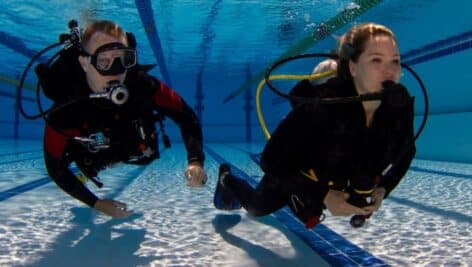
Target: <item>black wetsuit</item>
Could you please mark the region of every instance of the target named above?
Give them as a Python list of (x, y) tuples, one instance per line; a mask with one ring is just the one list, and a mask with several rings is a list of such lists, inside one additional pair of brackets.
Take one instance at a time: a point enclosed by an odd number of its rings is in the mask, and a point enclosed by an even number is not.
[[(200, 124), (195, 114), (179, 95), (163, 83), (142, 71), (133, 69), (128, 72), (125, 84), (129, 91), (129, 99), (125, 104), (119, 107), (104, 99), (100, 99), (79, 101), (51, 114), (45, 127), (44, 144), (44, 154), (46, 166), (49, 174), (59, 187), (72, 196), (92, 207), (98, 199), (83, 183), (78, 180), (70, 168), (70, 163), (75, 162), (79, 169), (88, 177), (95, 177), (100, 170), (116, 162), (131, 162), (137, 164), (146, 164), (159, 157), (158, 142), (158, 134), (155, 127), (156, 120), (162, 115), (170, 118), (179, 126), (187, 152), (188, 162), (197, 161), (203, 165), (204, 157), (202, 142), (202, 132)], [(108, 140), (108, 147), (103, 148), (91, 147), (85, 142), (79, 141), (76, 137), (87, 138), (97, 134)], [(76, 92), (75, 98), (92, 93), (83, 80), (76, 79), (74, 84), (68, 83), (72, 88), (71, 92)], [(56, 106), (71, 100), (65, 98), (61, 101), (57, 101)]]
[[(367, 128), (363, 107), (360, 102), (344, 104), (295, 104), (295, 107), (279, 125), (264, 148), (261, 159), (261, 167), (265, 174), (255, 190), (243, 180), (231, 175), (224, 179), (224, 184), (231, 189), (251, 215), (260, 216), (269, 214), (288, 204), (301, 221), (305, 222), (314, 216), (319, 216), (322, 212), (324, 198), (330, 188), (338, 190), (371, 190), (375, 184), (386, 188), (386, 196), (395, 188), (407, 171), (415, 154), (413, 126), (413, 98), (409, 98), (401, 107), (383, 101), (375, 113), (371, 126)], [(345, 97), (357, 95), (352, 83), (344, 82), (337, 77), (315, 88), (307, 81), (302, 81), (291, 92), (297, 96), (324, 97)], [(378, 180), (382, 171), (392, 162), (396, 163), (388, 175)]]

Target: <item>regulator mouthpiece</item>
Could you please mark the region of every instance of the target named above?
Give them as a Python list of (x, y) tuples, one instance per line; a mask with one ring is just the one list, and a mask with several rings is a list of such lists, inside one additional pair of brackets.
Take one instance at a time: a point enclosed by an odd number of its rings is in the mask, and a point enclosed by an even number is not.
[(120, 83), (117, 81), (113, 81), (109, 83), (109, 85), (105, 88), (105, 92), (99, 93), (90, 94), (89, 97), (92, 98), (104, 98), (109, 100), (115, 104), (116, 105), (123, 105), (128, 100), (129, 94), (128, 90), (125, 85)]

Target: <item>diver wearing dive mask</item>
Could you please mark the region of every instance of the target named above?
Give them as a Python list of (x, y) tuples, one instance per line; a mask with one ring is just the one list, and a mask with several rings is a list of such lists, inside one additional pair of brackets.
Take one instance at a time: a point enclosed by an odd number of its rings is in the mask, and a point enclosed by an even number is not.
[[(83, 66), (88, 66), (83, 58), (88, 59), (88, 64), (94, 68), (98, 75), (95, 75), (96, 79), (89, 80), (89, 84), (94, 81), (102, 81), (104, 79), (108, 80), (108, 84), (100, 90), (92, 85), (91, 88), (94, 93), (90, 94), (89, 98), (105, 98), (117, 105), (123, 105), (128, 100), (129, 94), (127, 88), (123, 83), (127, 70), (135, 66), (136, 66), (137, 58), (136, 50), (126, 46), (124, 42), (114, 42), (106, 43), (98, 47), (93, 54), (87, 53), (85, 46), (81, 51), (82, 58), (81, 63), (85, 72), (87, 68)], [(110, 81), (108, 77), (118, 78)], [(104, 76), (104, 78), (102, 79), (98, 76)]]
[[(84, 34), (82, 40), (82, 47), (79, 58), (79, 62), (86, 75), (87, 82), (91, 90), (94, 94), (91, 95), (92, 99), (101, 96), (107, 96), (103, 93), (111, 94), (110, 89), (118, 84), (123, 85), (121, 90), (126, 96), (126, 100), (117, 102), (121, 105), (126, 102), (128, 94), (124, 85), (128, 70), (135, 66), (137, 62), (136, 49), (128, 47), (128, 41), (125, 35), (114, 37), (96, 32), (91, 35)], [(90, 42), (91, 38), (96, 41)], [(111, 100), (111, 97), (105, 97)]]
[[(58, 108), (62, 112), (49, 112), (47, 117), (44, 138), (44, 151), (46, 168), (55, 183), (68, 194), (88, 205), (110, 216), (117, 218), (126, 217), (132, 213), (126, 209), (126, 204), (110, 199), (101, 199), (88, 189), (80, 177), (84, 176), (93, 181), (103, 169), (120, 162), (138, 165), (145, 165), (160, 157), (158, 144), (159, 134), (164, 140), (164, 146), (169, 148), (170, 144), (162, 126), (163, 117), (171, 118), (180, 129), (187, 154), (187, 167), (184, 173), (190, 186), (201, 186), (206, 183), (207, 177), (203, 167), (204, 158), (201, 126), (195, 113), (175, 91), (165, 84), (147, 73), (150, 67), (137, 64), (135, 42), (113, 21), (96, 21), (87, 27), (81, 37), (81, 47), (68, 49), (50, 66), (41, 66), (37, 71), (38, 77), (44, 90)], [(70, 166), (74, 161), (81, 173), (77, 174)], [(156, 128), (156, 121), (161, 124), (160, 132)]]
[(117, 42), (109, 43), (102, 46), (97, 49), (94, 54), (90, 54), (84, 51), (82, 55), (89, 56), (91, 65), (97, 70), (97, 72), (104, 76), (116, 75), (125, 73), (126, 70), (136, 65), (136, 51), (127, 47), (121, 43)]

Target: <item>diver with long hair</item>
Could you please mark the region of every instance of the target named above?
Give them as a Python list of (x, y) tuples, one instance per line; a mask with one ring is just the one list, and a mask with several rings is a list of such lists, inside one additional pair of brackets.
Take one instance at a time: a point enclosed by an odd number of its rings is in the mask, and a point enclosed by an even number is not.
[[(214, 199), (215, 208), (226, 210), (237, 209), (243, 206), (252, 216), (262, 216), (270, 214), (287, 205), (307, 228), (312, 228), (324, 218), (323, 210), (328, 209), (333, 216), (361, 215), (364, 219), (380, 208), (383, 201), (399, 183), (407, 171), (416, 152), (413, 122), (414, 116), (413, 110), (414, 100), (404, 86), (399, 83), (401, 72), (400, 56), (397, 41), (392, 31), (384, 26), (372, 23), (354, 25), (343, 37), (339, 45), (336, 77), (316, 86), (307, 81), (300, 82), (297, 86), (306, 87), (295, 90), (304, 94), (305, 100), (310, 97), (321, 101), (302, 101), (295, 106), (276, 128), (263, 150), (260, 163), (264, 175), (255, 189), (244, 180), (233, 175), (228, 164), (221, 164)], [(341, 104), (321, 104), (322, 99), (350, 99), (362, 96), (375, 96), (367, 101), (347, 101)], [(351, 223), (356, 227), (361, 226), (364, 221)]]

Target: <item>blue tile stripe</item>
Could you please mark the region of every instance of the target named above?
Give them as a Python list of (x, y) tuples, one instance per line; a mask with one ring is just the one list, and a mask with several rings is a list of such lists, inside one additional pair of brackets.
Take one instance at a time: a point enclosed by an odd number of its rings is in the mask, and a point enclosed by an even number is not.
[[(307, 230), (292, 214), (286, 207), (273, 214), (277, 219), (298, 236), (319, 255), (332, 266), (388, 266), (386, 263), (353, 244), (322, 224), (317, 225), (313, 230)], [(219, 163), (225, 162), (230, 164), (234, 175), (243, 178), (253, 186), (257, 184), (256, 180), (237, 167), (231, 164), (209, 147), (205, 145), (205, 152)], [(252, 159), (259, 164), (260, 157), (259, 154), (250, 154)]]
[(407, 60), (405, 60), (402, 62), (410, 66), (432, 60), (437, 58), (442, 57), (456, 53), (465, 50), (472, 48), (472, 40), (469, 40), (443, 49), (424, 55), (418, 57), (413, 59)]
[(428, 169), (415, 166), (411, 166), (410, 169), (411, 171), (415, 171), (420, 172), (433, 174), (443, 176), (447, 176), (451, 177), (458, 178), (472, 179), (472, 175), (469, 174), (457, 173), (443, 171), (435, 170)]
[[(52, 180), (53, 179), (48, 176), (47, 177), (41, 178), (27, 183), (4, 191), (0, 192), (0, 202), (21, 194), (39, 187), (48, 183), (52, 181)], [(131, 181), (137, 177), (146, 169), (147, 165), (143, 166), (141, 166), (138, 168), (132, 171), (127, 175), (132, 178)], [(75, 172), (79, 170), (73, 167), (72, 172)]]
[(394, 196), (389, 196), (388, 200), (393, 201), (399, 204), (407, 206), (419, 211), (430, 213), (436, 216), (441, 216), (444, 220), (449, 221), (453, 220), (458, 222), (465, 223), (472, 223), (472, 216), (459, 212), (436, 207), (431, 204), (420, 203), (418, 202), (412, 201), (408, 199)]
[(147, 0), (135, 0), (136, 7), (138, 11), (140, 17), (149, 41), (149, 44), (157, 61), (159, 68), (165, 82), (170, 86), (172, 86), (171, 80), (164, 57), (163, 50), (160, 38), (157, 29), (154, 12), (153, 10), (151, 1)]
[[(52, 181), (52, 179), (48, 176), (47, 176), (18, 186), (7, 190), (3, 191), (0, 192), (0, 201), (2, 201), (6, 200), (10, 198), (26, 192), (32, 190), (48, 183)], [(73, 168), (70, 171), (75, 172), (79, 169)]]
[[(34, 50), (27, 47), (25, 43), (22, 39), (7, 32), (1, 31), (0, 32), (0, 44), (1, 44), (17, 52), (22, 55), (27, 56), (25, 57), (31, 58), (37, 54), (39, 52)], [(44, 56), (43, 56), (38, 59), (38, 61), (43, 62), (47, 62), (48, 58)]]
[(469, 31), (459, 34), (440, 40), (426, 45), (420, 48), (411, 50), (402, 54), (402, 59), (405, 60), (409, 60), (414, 57), (418, 57), (420, 55), (437, 50), (441, 50), (449, 46), (454, 46), (457, 44), (472, 40), (472, 31)]
[(15, 187), (11, 189), (0, 192), (0, 201), (3, 201), (20, 194), (34, 189), (41, 186), (51, 182), (51, 178), (49, 177), (43, 177), (45, 178), (38, 179), (28, 183)]

